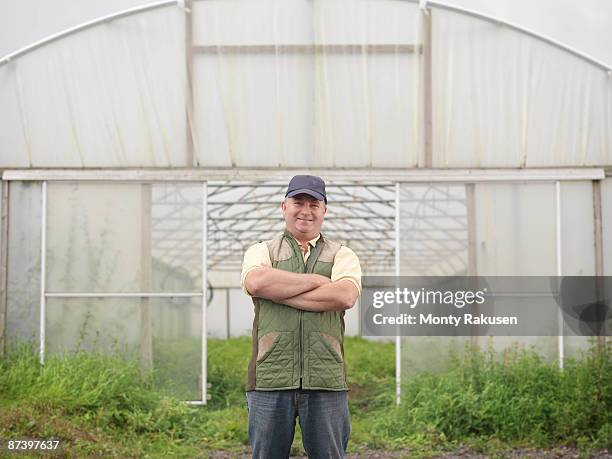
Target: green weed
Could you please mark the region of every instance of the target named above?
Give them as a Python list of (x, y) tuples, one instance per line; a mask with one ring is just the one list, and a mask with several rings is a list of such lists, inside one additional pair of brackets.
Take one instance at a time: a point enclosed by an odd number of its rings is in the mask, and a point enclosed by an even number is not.
[[(402, 387), (402, 405), (395, 407), (394, 345), (387, 343), (378, 343), (351, 337), (345, 343), (352, 428), (351, 451), (403, 449), (415, 457), (426, 457), (465, 445), (494, 456), (505, 449), (524, 446), (548, 448), (561, 445), (577, 446), (584, 455), (612, 446), (612, 354), (610, 346), (603, 349), (592, 348), (582, 359), (566, 361), (565, 370), (559, 370), (554, 362), (545, 361), (534, 352), (512, 348), (501, 357), (491, 351), (471, 350), (458, 354), (446, 371), (437, 374), (421, 373), (409, 379)], [(243, 389), (250, 350), (249, 338), (208, 341), (208, 367), (211, 399), (206, 407), (193, 407), (167, 394), (166, 384), (175, 380), (176, 386), (193, 392), (193, 363), (199, 355), (199, 343), (188, 341), (165, 342), (156, 348), (155, 370), (147, 373), (132, 357), (80, 352), (59, 356), (48, 356), (44, 366), (39, 365), (35, 349), (30, 346), (12, 347), (0, 361), (0, 437), (59, 437), (67, 440), (66, 457), (94, 455), (129, 457), (206, 457), (207, 451), (216, 450), (243, 451), (248, 443), (246, 430), (247, 414)], [(302, 451), (297, 433), (293, 451)]]

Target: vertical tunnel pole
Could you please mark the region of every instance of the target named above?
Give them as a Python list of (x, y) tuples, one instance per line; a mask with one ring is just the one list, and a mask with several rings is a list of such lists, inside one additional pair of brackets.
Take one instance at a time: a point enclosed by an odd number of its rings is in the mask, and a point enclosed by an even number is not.
[[(152, 183), (145, 183), (141, 185), (141, 226), (142, 230), (141, 237), (140, 257), (141, 277), (141, 292), (152, 292)], [(153, 367), (153, 324), (151, 298), (147, 296), (140, 299), (140, 346), (141, 362), (144, 369), (151, 370)]]
[[(465, 183), (466, 203), (467, 229), (468, 249), (467, 247), (468, 263), (467, 276), (472, 277), (477, 276), (477, 247), (476, 234), (477, 226), (476, 217), (475, 184), (473, 183)], [(470, 339), (471, 346), (479, 346), (479, 335), (474, 333), (474, 328), (472, 328)], [(474, 313), (478, 313), (478, 305), (474, 304)], [(472, 280), (470, 280), (471, 287), (474, 288), (476, 283)]]
[(0, 357), (4, 356), (7, 330), (7, 307), (8, 267), (8, 208), (9, 202), (8, 198), (9, 190), (9, 183), (6, 181), (1, 181), (0, 188), (1, 201), (0, 208), (0, 299)]
[(207, 322), (206, 318), (207, 308), (207, 279), (208, 275), (207, 270), (207, 227), (208, 223), (207, 212), (207, 203), (208, 197), (207, 182), (203, 182), (202, 185), (202, 281), (202, 297), (201, 350), (201, 366), (202, 370), (201, 379), (201, 389), (202, 403), (207, 404)]
[(432, 100), (432, 41), (432, 12), (427, 6), (427, 2), (423, 1), (420, 9), (422, 18), (423, 32), (422, 36), (423, 42), (422, 46), (423, 54), (423, 86), (424, 146), (424, 164), (425, 168), (433, 168), (433, 138), (432, 121), (433, 117)]
[(226, 289), (226, 339), (230, 339), (231, 335), (231, 331), (230, 312), (230, 289), (228, 286)]
[(185, 54), (186, 76), (186, 91), (185, 98), (186, 105), (185, 109), (186, 117), (186, 161), (187, 167), (196, 167), (197, 163), (194, 152), (194, 132), (193, 128), (194, 114), (193, 78), (193, 0), (185, 0)]
[(44, 365), (45, 355), (45, 341), (46, 301), (46, 246), (47, 233), (46, 231), (47, 203), (47, 181), (42, 181), (41, 220), (41, 265), (40, 288), (40, 313), (39, 336), (39, 360), (41, 365)]
[[(604, 298), (604, 285), (602, 276), (604, 276), (603, 236), (602, 219), (602, 209), (601, 180), (593, 180), (592, 183), (593, 199), (594, 221), (594, 239), (595, 263), (596, 289), (596, 296), (598, 303)], [(605, 347), (606, 341), (606, 336), (600, 334), (597, 338), (598, 349), (601, 349)]]
[[(400, 183), (396, 181), (395, 188), (395, 275), (397, 278), (400, 274)], [(396, 403), (398, 406), (401, 402), (401, 338), (399, 332), (396, 336), (395, 349), (396, 384)]]
[[(555, 183), (556, 207), (556, 232), (557, 276), (560, 278), (563, 272), (562, 265), (562, 234), (561, 225), (562, 221), (561, 214), (561, 181), (557, 180)], [(558, 308), (558, 360), (559, 368), (563, 369), (564, 365), (564, 326), (563, 313), (561, 308)], [(556, 285), (560, 286), (560, 279), (559, 280)]]

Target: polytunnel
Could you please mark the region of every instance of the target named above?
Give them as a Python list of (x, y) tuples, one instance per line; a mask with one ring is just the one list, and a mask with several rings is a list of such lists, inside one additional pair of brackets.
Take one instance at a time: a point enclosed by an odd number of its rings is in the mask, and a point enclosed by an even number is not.
[[(187, 0), (158, 2), (97, 19), (49, 37), (0, 59), (0, 167), (2, 171), (0, 278), (0, 349), (13, 340), (35, 340), (43, 363), (46, 353), (98, 348), (131, 352), (158, 371), (168, 392), (195, 403), (207, 403), (206, 332), (226, 336), (248, 332), (253, 311), (238, 282), (244, 249), (283, 228), (278, 206), (290, 176), (305, 172), (322, 176), (329, 184), (329, 208), (323, 232), (352, 247), (360, 258), (364, 274), (530, 276), (567, 275), (612, 275), (612, 76), (610, 66), (538, 34), (500, 20), (433, 1), (381, 0)], [(400, 381), (421, 368), (444, 364), (445, 356), (461, 342), (491, 343), (502, 349), (517, 337), (396, 337), (398, 397)], [(560, 363), (586, 345), (587, 339), (566, 330), (559, 337), (520, 337)], [(347, 333), (359, 333), (358, 305), (347, 314)]]

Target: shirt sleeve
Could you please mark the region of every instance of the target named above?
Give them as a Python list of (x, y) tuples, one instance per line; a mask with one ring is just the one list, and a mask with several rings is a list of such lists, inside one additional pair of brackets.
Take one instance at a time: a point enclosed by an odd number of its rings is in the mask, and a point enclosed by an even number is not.
[(245, 282), (247, 274), (254, 269), (262, 267), (270, 267), (272, 266), (267, 245), (265, 242), (260, 242), (249, 247), (245, 253), (243, 261), (240, 283), (243, 290), (247, 295), (251, 296), (247, 289), (246, 290)]
[(350, 280), (356, 287), (361, 295), (361, 269), (357, 255), (349, 248), (345, 246), (342, 246), (337, 253), (335, 257), (331, 275), (331, 281), (333, 282), (341, 280)]

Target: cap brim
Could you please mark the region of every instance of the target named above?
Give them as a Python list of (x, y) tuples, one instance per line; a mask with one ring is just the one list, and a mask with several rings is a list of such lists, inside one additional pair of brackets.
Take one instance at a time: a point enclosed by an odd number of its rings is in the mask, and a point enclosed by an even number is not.
[(287, 193), (286, 197), (293, 197), (300, 194), (306, 194), (313, 197), (318, 200), (322, 201), (326, 201), (326, 197), (320, 193), (317, 192), (309, 189), (297, 189), (299, 190), (294, 190), (288, 193)]

